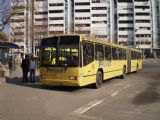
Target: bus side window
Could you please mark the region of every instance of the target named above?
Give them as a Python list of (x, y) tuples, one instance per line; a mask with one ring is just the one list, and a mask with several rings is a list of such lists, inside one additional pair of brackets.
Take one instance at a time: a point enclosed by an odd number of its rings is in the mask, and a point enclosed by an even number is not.
[(111, 47), (107, 46), (106, 48), (105, 46), (105, 60), (111, 60)]
[(131, 53), (131, 59), (136, 60), (136, 54), (133, 50)]
[(119, 49), (118, 48), (114, 48), (113, 46), (112, 51), (112, 56), (113, 60), (118, 60), (119, 58)]
[(104, 58), (104, 53), (103, 46), (101, 45), (95, 45), (95, 59), (98, 60), (103, 60)]
[(85, 66), (94, 61), (94, 45), (92, 43), (88, 43), (84, 42), (83, 45), (83, 65)]
[(120, 50), (119, 48), (119, 59), (122, 60), (126, 60), (126, 50), (121, 48)]

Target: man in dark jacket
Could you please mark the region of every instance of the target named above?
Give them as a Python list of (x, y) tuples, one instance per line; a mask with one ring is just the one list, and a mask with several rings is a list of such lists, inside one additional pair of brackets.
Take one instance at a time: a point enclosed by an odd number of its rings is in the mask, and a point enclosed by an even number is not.
[(28, 55), (25, 55), (25, 59), (22, 60), (22, 64), (21, 65), (23, 74), (22, 83), (28, 83), (28, 75), (30, 62), (29, 57)]

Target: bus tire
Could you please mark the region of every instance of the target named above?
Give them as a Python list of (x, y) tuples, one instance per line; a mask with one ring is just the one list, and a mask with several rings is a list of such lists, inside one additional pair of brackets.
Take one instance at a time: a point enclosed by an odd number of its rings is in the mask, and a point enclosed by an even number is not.
[(101, 87), (103, 79), (102, 72), (100, 71), (98, 71), (96, 75), (96, 83), (94, 85), (95, 88), (97, 89)]
[(124, 65), (123, 69), (123, 73), (121, 77), (123, 79), (125, 79), (126, 75), (126, 67)]

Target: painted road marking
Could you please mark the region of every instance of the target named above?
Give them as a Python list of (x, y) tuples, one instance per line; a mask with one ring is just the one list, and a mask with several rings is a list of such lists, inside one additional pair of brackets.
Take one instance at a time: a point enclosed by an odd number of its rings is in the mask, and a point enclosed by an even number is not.
[(97, 100), (93, 101), (82, 107), (81, 107), (75, 111), (73, 112), (77, 114), (82, 114), (88, 111), (94, 107), (102, 103), (104, 101), (102, 100)]
[(88, 111), (97, 106), (105, 101), (107, 101), (107, 100), (112, 98), (113, 97), (114, 97), (123, 90), (131, 86), (129, 85), (125, 85), (125, 86), (117, 91), (116, 91), (103, 99), (99, 100), (95, 100), (91, 102), (90, 102), (84, 106), (81, 107), (76, 110), (71, 114), (73, 115), (74, 114), (81, 115)]

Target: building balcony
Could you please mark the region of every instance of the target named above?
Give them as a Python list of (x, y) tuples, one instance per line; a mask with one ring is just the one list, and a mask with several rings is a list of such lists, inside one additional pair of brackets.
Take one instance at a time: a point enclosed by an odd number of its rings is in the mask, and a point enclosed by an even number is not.
[(34, 15), (35, 20), (37, 18), (48, 18), (48, 17), (47, 13), (46, 15)]
[(89, 27), (75, 27), (75, 31), (90, 31), (92, 29)]
[(92, 32), (91, 30), (92, 34), (99, 35), (108, 35), (109, 34), (108, 31), (99, 29), (95, 30), (92, 30)]
[(94, 7), (109, 7), (109, 4), (105, 3), (91, 3), (91, 8)]
[(53, 10), (64, 10), (65, 8), (65, 6), (49, 6), (48, 9), (48, 11)]
[(135, 23), (135, 29), (139, 29), (139, 27), (147, 27), (151, 28), (151, 24), (149, 23), (141, 22), (143, 23)]
[(120, 20), (125, 21), (129, 20), (132, 21), (135, 19), (133, 17), (129, 17), (125, 16), (126, 17), (120, 16), (118, 16), (118, 20), (120, 21)]
[(81, 2), (79, 3), (83, 2), (86, 2), (86, 0), (73, 0), (76, 2)]
[(150, 2), (145, 1), (147, 2), (141, 1), (143, 2), (139, 1), (138, 2), (134, 2), (134, 5), (139, 6), (150, 6)]
[(138, 45), (135, 47), (142, 49), (151, 49), (152, 47), (152, 45), (140, 45), (142, 44)]
[(134, 29), (134, 24), (127, 23), (129, 24), (125, 23), (127, 24), (121, 23), (119, 23), (118, 26), (118, 28), (122, 27), (123, 28), (129, 28), (127, 27), (132, 28)]
[(132, 15), (133, 11), (134, 10), (126, 10), (118, 9), (117, 13), (120, 14), (124, 14), (131, 13)]
[(84, 5), (86, 6), (82, 5), (82, 6), (77, 5), (79, 6), (75, 5), (75, 10), (80, 10), (89, 9), (90, 11), (90, 5)]
[(126, 38), (118, 38), (118, 42), (120, 43), (121, 42), (126, 42), (130, 39)]
[(91, 13), (94, 14), (104, 14), (108, 13), (108, 14), (110, 13), (106, 10), (91, 10)]
[(151, 30), (136, 30), (135, 33), (136, 35), (141, 34), (147, 34), (151, 35), (152, 34)]
[(127, 6), (125, 7), (129, 6), (127, 7), (132, 7), (133, 5), (133, 3), (125, 2), (119, 2), (118, 1), (117, 6), (122, 7)]
[(50, 13), (49, 12), (48, 17), (64, 17), (65, 15), (65, 13)]
[(123, 35), (134, 36), (134, 32), (133, 31), (129, 31), (125, 30), (127, 31), (118, 31), (118, 35)]
[(49, 27), (49, 31), (64, 31), (65, 30), (64, 27)]
[(92, 17), (92, 21), (107, 21), (109, 19), (106, 17)]
[(51, 24), (64, 24), (64, 20), (49, 20), (48, 23)]
[(151, 16), (136, 16), (135, 14), (135, 20), (151, 20)]
[(135, 37), (135, 41), (138, 42), (138, 41), (141, 42), (145, 43), (146, 42), (151, 42), (152, 40), (152, 38), (150, 37)]
[(135, 7), (134, 11), (135, 13), (139, 12), (137, 13), (150, 13), (152, 11), (149, 9), (142, 9), (144, 8), (140, 9), (136, 9)]
[(96, 28), (102, 28), (103, 30), (103, 28), (107, 29), (108, 28), (108, 24), (91, 24), (91, 26), (93, 29)]
[(34, 25), (48, 25), (48, 22), (41, 21), (37, 22), (38, 21), (34, 22)]
[(74, 16), (77, 17), (90, 17), (91, 15), (91, 13), (89, 12), (84, 13), (80, 12), (81, 13), (74, 13)]
[(77, 24), (90, 24), (91, 21), (89, 20), (75, 20), (74, 23)]

